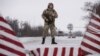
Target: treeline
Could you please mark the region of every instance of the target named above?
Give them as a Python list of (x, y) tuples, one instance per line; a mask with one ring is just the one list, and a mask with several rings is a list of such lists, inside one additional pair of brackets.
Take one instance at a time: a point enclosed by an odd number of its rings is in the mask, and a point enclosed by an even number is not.
[(25, 37), (30, 36), (30, 37), (35, 36), (42, 36), (43, 28), (42, 26), (34, 27), (30, 26), (30, 24), (26, 22), (22, 23), (17, 20), (7, 19), (6, 19), (12, 28), (16, 33), (17, 36), (21, 37)]
[[(43, 32), (43, 26), (39, 26), (35, 27), (30, 26), (30, 24), (26, 22), (22, 22), (24, 23), (17, 21), (19, 20), (6, 19), (11, 26), (14, 31), (15, 31), (17, 36), (20, 37), (31, 37), (42, 36)], [(56, 34), (57, 32), (56, 36), (68, 36), (69, 33), (66, 33), (62, 31), (58, 30), (57, 30)], [(78, 36), (82, 36), (83, 35), (81, 31), (75, 31), (77, 32), (73, 32), (73, 36), (76, 36), (74, 37)], [(48, 36), (50, 35), (49, 33)]]

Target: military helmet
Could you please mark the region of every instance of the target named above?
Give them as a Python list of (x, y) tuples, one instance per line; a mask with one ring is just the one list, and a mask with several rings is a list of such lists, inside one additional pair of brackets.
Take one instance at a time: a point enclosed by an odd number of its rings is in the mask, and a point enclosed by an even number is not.
[(51, 5), (53, 9), (54, 6), (53, 3), (49, 3), (48, 6), (49, 9), (50, 7)]

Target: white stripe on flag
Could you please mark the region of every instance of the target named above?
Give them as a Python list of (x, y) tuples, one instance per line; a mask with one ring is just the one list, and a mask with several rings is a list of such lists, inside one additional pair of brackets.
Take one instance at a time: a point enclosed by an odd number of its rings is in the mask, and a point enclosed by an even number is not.
[(49, 51), (48, 55), (51, 56), (53, 56), (53, 51), (51, 51), (55, 49), (52, 47), (49, 49)]
[(0, 31), (0, 35), (2, 35), (15, 41), (19, 42), (18, 38), (15, 36), (13, 36), (13, 35), (3, 31)]
[(3, 45), (11, 48), (23, 53), (25, 53), (25, 51), (23, 50), (24, 49), (16, 45), (6, 41), (2, 40), (0, 40), (0, 42), (3, 42), (1, 44)]
[(70, 51), (70, 47), (67, 47), (66, 50), (65, 56), (69, 56)]
[(97, 21), (93, 19), (92, 18), (90, 22), (94, 23), (96, 25), (100, 26), (100, 22)]
[(12, 29), (9, 25), (4, 22), (0, 21), (0, 26), (2, 26), (10, 30), (12, 30)]
[(43, 48), (40, 48), (41, 56), (45, 55), (44, 54), (45, 48), (41, 47)]
[(100, 37), (97, 36), (88, 32), (86, 32), (86, 36), (88, 36), (100, 42)]
[(87, 27), (92, 30), (93, 31), (95, 31), (92, 33), (98, 33), (99, 30), (100, 32), (100, 30), (90, 25)]
[(88, 40), (89, 39), (85, 39), (82, 41), (96, 48), (100, 49), (100, 45), (97, 44), (93, 42)]
[(80, 48), (75, 47), (74, 50), (73, 54), (74, 56), (78, 56), (78, 49)]
[(59, 50), (58, 51), (57, 56), (61, 56), (62, 51), (62, 47), (61, 47), (57, 49)]
[(98, 52), (91, 50), (93, 49), (87, 48), (87, 47), (82, 45), (81, 48), (82, 49), (87, 52), (93, 53), (97, 53)]

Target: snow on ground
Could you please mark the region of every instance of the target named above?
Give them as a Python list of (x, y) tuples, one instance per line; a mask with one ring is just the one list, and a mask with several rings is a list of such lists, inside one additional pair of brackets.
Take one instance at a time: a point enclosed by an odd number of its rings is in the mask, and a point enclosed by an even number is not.
[(83, 38), (82, 37), (70, 38), (66, 37), (68, 36), (59, 36), (61, 37), (56, 36), (56, 42), (59, 44), (55, 45), (52, 45), (51, 42), (51, 37), (47, 37), (44, 45), (41, 44), (42, 40), (42, 37), (27, 37), (19, 38), (20, 40), (24, 45), (26, 49), (31, 50), (34, 48), (43, 47), (59, 47), (57, 46), (61, 47), (65, 46), (66, 47), (79, 47)]
[[(51, 42), (51, 37), (47, 37), (44, 45), (41, 44), (42, 41), (42, 37), (25, 37), (19, 38), (20, 40), (24, 45), (27, 51), (28, 50), (34, 50), (36, 48), (42, 47), (40, 48), (48, 47), (52, 48), (53, 47), (72, 47), (76, 48), (79, 47), (82, 41), (83, 37), (69, 38), (66, 36), (59, 36), (61, 37), (56, 36), (56, 42), (59, 44), (55, 45), (52, 45)], [(94, 55), (86, 55), (89, 56), (100, 56), (100, 54), (96, 54)], [(27, 56), (29, 56), (28, 53)]]

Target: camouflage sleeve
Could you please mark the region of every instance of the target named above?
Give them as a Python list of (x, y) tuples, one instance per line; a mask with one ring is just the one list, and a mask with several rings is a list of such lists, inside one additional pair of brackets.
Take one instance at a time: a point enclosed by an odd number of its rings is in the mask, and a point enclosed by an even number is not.
[(46, 10), (44, 10), (42, 14), (42, 17), (45, 21), (47, 19), (45, 15), (46, 14)]
[(54, 9), (54, 17), (57, 18), (58, 18), (58, 15), (56, 11)]

